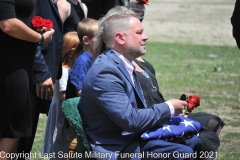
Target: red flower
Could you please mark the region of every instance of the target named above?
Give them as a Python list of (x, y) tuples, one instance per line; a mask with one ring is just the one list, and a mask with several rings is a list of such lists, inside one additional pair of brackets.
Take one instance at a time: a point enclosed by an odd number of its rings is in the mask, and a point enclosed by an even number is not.
[(144, 4), (148, 4), (148, 0), (137, 0), (137, 3)]
[(184, 114), (190, 113), (195, 109), (193, 108), (198, 108), (196, 107), (200, 106), (200, 97), (196, 96), (189, 95), (191, 96), (187, 97), (186, 96), (187, 105), (188, 106), (184, 108), (183, 111)]
[(52, 28), (53, 26), (53, 22), (52, 21), (47, 19), (43, 19), (43, 26), (47, 28)]
[(199, 106), (200, 106), (200, 98), (196, 96), (192, 96), (190, 95), (187, 102), (188, 102), (188, 106), (191, 108), (195, 108)]
[(31, 23), (32, 21), (33, 28), (38, 29), (43, 29), (41, 28), (45, 27), (49, 29), (51, 29), (53, 26), (53, 22), (50, 20), (41, 18), (40, 16), (36, 16), (32, 19)]
[(40, 16), (36, 16), (31, 20), (33, 21), (31, 21), (34, 28), (37, 29), (41, 29), (42, 28), (42, 24), (43, 20)]

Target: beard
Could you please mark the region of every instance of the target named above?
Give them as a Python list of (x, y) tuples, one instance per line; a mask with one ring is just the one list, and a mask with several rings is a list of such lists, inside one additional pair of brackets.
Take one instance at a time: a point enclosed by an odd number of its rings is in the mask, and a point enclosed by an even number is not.
[(127, 55), (128, 54), (134, 57), (135, 58), (137, 58), (141, 56), (146, 54), (146, 50), (140, 49), (141, 48), (136, 48), (130, 45), (127, 45), (126, 48)]

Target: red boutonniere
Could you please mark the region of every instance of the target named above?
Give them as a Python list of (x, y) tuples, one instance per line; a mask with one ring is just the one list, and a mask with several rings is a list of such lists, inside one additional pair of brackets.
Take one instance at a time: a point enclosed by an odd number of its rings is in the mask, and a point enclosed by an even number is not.
[(187, 102), (187, 107), (186, 107), (183, 109), (183, 113), (186, 114), (190, 113), (195, 109), (193, 108), (198, 108), (196, 107), (200, 106), (200, 97), (196, 96), (194, 96), (190, 95), (189, 97), (184, 94), (183, 94), (180, 99), (182, 100), (186, 100)]
[(32, 20), (33, 21), (31, 21), (34, 28), (35, 29), (43, 29), (41, 28), (45, 27), (49, 29), (51, 29), (53, 26), (53, 22), (52, 21), (48, 19), (44, 19), (39, 16), (35, 16)]
[(137, 3), (144, 4), (148, 4), (148, 0), (137, 0)]

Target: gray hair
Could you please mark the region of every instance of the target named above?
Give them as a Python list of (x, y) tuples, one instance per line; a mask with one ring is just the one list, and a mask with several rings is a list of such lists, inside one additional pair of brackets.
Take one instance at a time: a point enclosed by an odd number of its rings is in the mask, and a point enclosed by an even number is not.
[(106, 51), (106, 45), (110, 46), (113, 43), (114, 35), (116, 32), (127, 31), (129, 27), (129, 23), (128, 23), (132, 17), (134, 17), (140, 19), (139, 15), (137, 14), (133, 11), (125, 7), (121, 6), (117, 6), (108, 11), (108, 13), (103, 17), (99, 20), (99, 28), (97, 32), (97, 39), (94, 46), (94, 54), (97, 55), (101, 54), (105, 49)]

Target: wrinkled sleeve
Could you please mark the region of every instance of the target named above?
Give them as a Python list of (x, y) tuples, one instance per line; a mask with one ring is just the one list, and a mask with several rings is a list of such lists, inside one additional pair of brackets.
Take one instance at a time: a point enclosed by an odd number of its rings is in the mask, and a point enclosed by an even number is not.
[(84, 79), (88, 69), (87, 65), (84, 63), (78, 62), (80, 63), (75, 63), (71, 70), (70, 74), (69, 78), (70, 76), (70, 82), (76, 89), (77, 90), (82, 90), (83, 83), (83, 79)]

